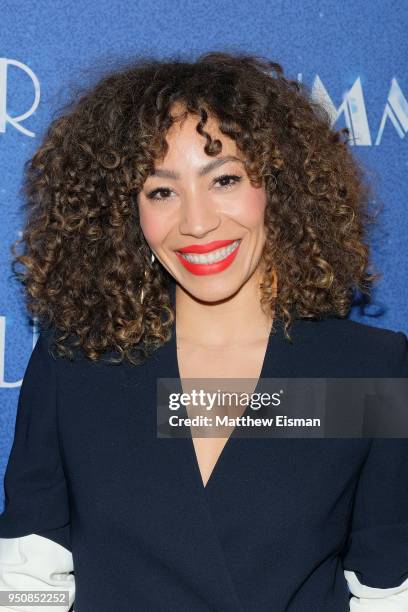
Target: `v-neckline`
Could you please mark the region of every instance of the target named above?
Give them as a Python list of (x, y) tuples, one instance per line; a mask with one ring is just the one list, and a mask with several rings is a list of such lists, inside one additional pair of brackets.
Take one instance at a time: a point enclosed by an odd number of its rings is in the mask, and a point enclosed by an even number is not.
[[(207, 491), (209, 486), (216, 478), (226, 457), (231, 452), (230, 450), (233, 445), (232, 439), (236, 439), (237, 426), (232, 430), (219, 455), (217, 460), (212, 469), (206, 483), (204, 483), (201, 473), (190, 427), (190, 433), (188, 440), (189, 451), (191, 455), (194, 466), (194, 471), (201, 487), (203, 491)], [(260, 393), (259, 387), (262, 379), (267, 377), (270, 372), (269, 367), (270, 355), (274, 339), (279, 337), (281, 332), (279, 325), (279, 321), (273, 322), (274, 331), (270, 330), (267, 341), (262, 363), (261, 370), (255, 389), (252, 393)], [(172, 295), (175, 315), (170, 343), (171, 355), (171, 359), (174, 370), (174, 375), (179, 381), (180, 388), (182, 391), (182, 378), (181, 380), (177, 348), (177, 331), (175, 305), (175, 286)], [(248, 415), (251, 408), (249, 403), (241, 417)], [(188, 416), (184, 406), (182, 406), (183, 416)]]

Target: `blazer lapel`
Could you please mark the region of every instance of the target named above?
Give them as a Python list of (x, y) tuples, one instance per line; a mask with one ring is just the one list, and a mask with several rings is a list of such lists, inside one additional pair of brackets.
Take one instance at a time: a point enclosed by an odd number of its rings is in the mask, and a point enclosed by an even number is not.
[[(155, 443), (156, 451), (154, 460), (159, 462), (160, 479), (166, 489), (167, 505), (163, 510), (167, 518), (167, 525), (171, 525), (175, 540), (179, 546), (170, 556), (169, 561), (170, 566), (176, 564), (192, 577), (204, 600), (211, 608), (228, 612), (239, 612), (243, 610), (227, 567), (224, 555), (213, 522), (205, 490), (200, 473), (191, 436), (182, 438), (156, 438)], [(154, 354), (149, 368), (153, 387), (158, 378), (173, 378), (178, 380), (179, 390), (181, 390), (181, 384), (178, 373), (174, 328), (172, 338)], [(154, 407), (158, 399), (155, 393)]]

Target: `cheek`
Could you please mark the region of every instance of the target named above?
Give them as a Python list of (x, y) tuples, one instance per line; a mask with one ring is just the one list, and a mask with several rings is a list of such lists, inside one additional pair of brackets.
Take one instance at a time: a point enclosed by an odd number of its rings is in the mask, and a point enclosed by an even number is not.
[(160, 245), (160, 244), (168, 232), (168, 222), (166, 222), (166, 216), (155, 210), (151, 207), (141, 204), (139, 207), (139, 216), (141, 229), (147, 242), (153, 247)]
[(266, 195), (264, 189), (260, 188), (258, 189), (251, 187), (249, 187), (236, 202), (236, 206), (235, 208), (237, 220), (248, 228), (256, 228), (259, 226), (263, 226), (264, 222), (265, 209), (266, 205)]

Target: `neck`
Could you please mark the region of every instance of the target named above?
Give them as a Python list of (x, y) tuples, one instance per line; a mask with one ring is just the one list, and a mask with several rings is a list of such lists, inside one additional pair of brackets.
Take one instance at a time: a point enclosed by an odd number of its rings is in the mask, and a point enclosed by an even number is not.
[(261, 341), (270, 333), (273, 320), (273, 315), (265, 314), (261, 307), (260, 301), (261, 293), (260, 284), (262, 280), (261, 272), (257, 270), (235, 295), (217, 302), (206, 302), (196, 299), (177, 283), (175, 296), (176, 302), (176, 314), (177, 336), (178, 340), (183, 341), (210, 348), (240, 346)]

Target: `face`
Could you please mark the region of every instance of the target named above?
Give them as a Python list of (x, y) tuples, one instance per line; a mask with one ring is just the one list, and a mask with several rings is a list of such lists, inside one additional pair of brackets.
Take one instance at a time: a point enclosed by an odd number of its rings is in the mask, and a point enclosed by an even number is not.
[(214, 138), (218, 138), (222, 143), (222, 151), (216, 156), (209, 156), (204, 152), (205, 138), (196, 132), (197, 116), (188, 115), (184, 122), (179, 121), (172, 125), (166, 136), (169, 148), (165, 157), (160, 163), (156, 163), (154, 174), (149, 175), (138, 197), (141, 228), (148, 244), (158, 260), (184, 289), (197, 299), (205, 301), (216, 301), (226, 299), (234, 294), (255, 274), (259, 274), (259, 264), (265, 242), (264, 214), (266, 203), (265, 188), (252, 186), (246, 173), (242, 155), (238, 150), (234, 141), (220, 132), (214, 119), (208, 119), (204, 129)]

